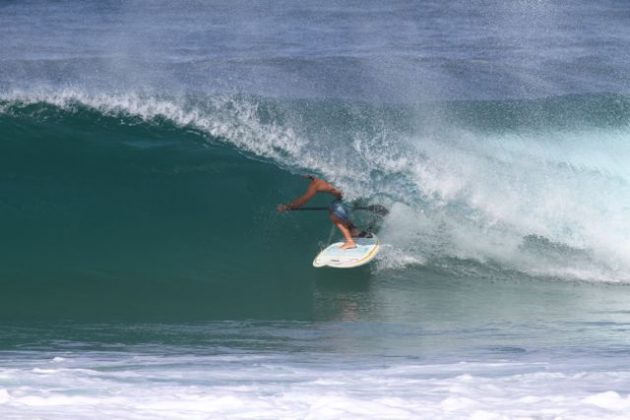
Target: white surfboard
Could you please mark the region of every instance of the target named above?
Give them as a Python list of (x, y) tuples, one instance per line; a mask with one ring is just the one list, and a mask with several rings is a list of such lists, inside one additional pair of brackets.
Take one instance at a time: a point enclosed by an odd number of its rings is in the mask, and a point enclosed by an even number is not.
[(380, 246), (378, 238), (372, 233), (370, 238), (355, 238), (356, 248), (344, 249), (339, 249), (343, 242), (334, 243), (321, 251), (316, 257), (313, 262), (313, 267), (322, 267), (327, 266), (335, 268), (354, 268), (368, 263), (377, 255)]

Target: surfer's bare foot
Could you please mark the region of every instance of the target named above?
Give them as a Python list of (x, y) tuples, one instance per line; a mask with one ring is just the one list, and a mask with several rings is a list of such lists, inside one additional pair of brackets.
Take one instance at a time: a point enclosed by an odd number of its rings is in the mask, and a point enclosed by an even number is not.
[(356, 248), (356, 244), (353, 242), (347, 242), (343, 244), (338, 248), (343, 249), (349, 249)]

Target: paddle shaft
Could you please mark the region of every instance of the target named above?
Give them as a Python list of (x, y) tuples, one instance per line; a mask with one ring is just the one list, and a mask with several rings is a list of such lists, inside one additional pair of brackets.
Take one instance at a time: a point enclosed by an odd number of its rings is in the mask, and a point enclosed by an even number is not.
[(299, 208), (292, 208), (289, 210), (294, 211), (316, 211), (327, 210), (330, 208), (326, 207), (303, 207)]
[[(353, 207), (352, 210), (365, 210), (373, 212), (382, 215), (386, 215), (390, 212), (388, 209), (382, 206), (378, 205), (372, 205), (365, 207)], [(318, 211), (329, 210), (329, 207), (298, 207), (300, 208), (295, 208), (289, 209), (292, 211)]]

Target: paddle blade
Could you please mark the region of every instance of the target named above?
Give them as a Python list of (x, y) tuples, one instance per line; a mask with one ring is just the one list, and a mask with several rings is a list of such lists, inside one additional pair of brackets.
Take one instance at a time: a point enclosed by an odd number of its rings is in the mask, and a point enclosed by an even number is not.
[(389, 210), (385, 207), (381, 205), (368, 205), (370, 206), (356, 208), (356, 209), (361, 210), (366, 210), (372, 212), (381, 216), (386, 216), (389, 212)]

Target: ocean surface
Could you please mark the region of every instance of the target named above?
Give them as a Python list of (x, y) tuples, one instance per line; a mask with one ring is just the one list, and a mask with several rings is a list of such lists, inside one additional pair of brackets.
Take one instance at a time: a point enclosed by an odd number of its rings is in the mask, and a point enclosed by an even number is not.
[[(630, 416), (630, 3), (626, 1), (276, 1), (89, 1), (0, 0), (0, 418), (5, 419), (223, 419), (513, 419), (624, 419)], [(352, 270), (313, 269), (310, 263), (320, 248), (336, 237), (324, 212), (275, 213), (276, 206), (301, 194), (307, 184), (302, 174), (318, 174), (343, 190), (347, 199), (359, 205), (380, 204), (392, 210), (383, 220), (357, 210), (353, 215), (359, 225), (374, 223), (384, 247), (372, 265)], [(328, 205), (321, 196), (312, 205)]]

